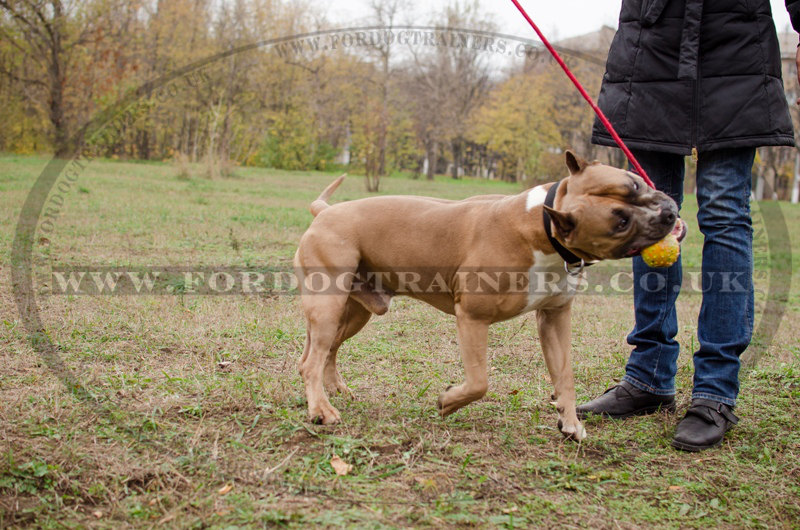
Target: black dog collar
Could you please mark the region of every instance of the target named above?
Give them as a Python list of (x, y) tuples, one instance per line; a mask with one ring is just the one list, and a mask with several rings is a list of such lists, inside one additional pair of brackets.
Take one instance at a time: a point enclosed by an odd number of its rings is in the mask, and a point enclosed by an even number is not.
[[(551, 221), (550, 216), (545, 208), (542, 208), (543, 218), (545, 232), (551, 244), (564, 261), (566, 271), (572, 274), (578, 274), (587, 265), (583, 259), (577, 256), (566, 248), (557, 240), (552, 236)], [(555, 197), (561, 181), (552, 185), (549, 189), (543, 204), (553, 209)]]

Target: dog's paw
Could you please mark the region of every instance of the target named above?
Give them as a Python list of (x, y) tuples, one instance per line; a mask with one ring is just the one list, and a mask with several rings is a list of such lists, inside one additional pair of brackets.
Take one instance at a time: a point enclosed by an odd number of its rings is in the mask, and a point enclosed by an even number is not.
[(311, 422), (318, 425), (334, 425), (341, 422), (341, 416), (338, 410), (330, 404), (322, 404), (313, 410), (309, 409), (309, 417)]
[(454, 385), (449, 385), (438, 397), (436, 405), (439, 415), (443, 418), (456, 410), (445, 405), (445, 397), (447, 393)]
[(564, 437), (571, 440), (579, 442), (585, 439), (587, 436), (586, 430), (580, 422), (573, 424), (564, 424), (560, 418), (558, 421), (558, 428)]
[(336, 367), (335, 363), (329, 362), (326, 366), (323, 373), (323, 387), (328, 395), (333, 395), (339, 393), (346, 395), (350, 398), (354, 398), (352, 391), (347, 385)]
[(345, 384), (343, 382), (339, 383), (338, 382), (334, 384), (325, 384), (324, 387), (327, 394), (330, 395), (341, 394), (353, 399), (354, 395), (351, 389)]
[(346, 384), (341, 376), (337, 373), (331, 377), (326, 374), (323, 385), (325, 390), (328, 395), (333, 395), (339, 393), (347, 396), (352, 399), (354, 396), (352, 391)]

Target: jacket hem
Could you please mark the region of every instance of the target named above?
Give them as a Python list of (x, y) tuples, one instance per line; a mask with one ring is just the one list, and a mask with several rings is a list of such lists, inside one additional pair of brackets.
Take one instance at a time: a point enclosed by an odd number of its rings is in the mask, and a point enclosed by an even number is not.
[[(796, 147), (795, 140), (792, 135), (773, 135), (769, 136), (758, 136), (727, 139), (722, 139), (713, 141), (699, 142), (697, 146), (698, 152), (704, 152), (730, 148), (759, 147), (774, 147), (779, 146)], [(637, 139), (622, 139), (629, 148), (645, 151), (654, 151), (687, 156), (692, 153), (692, 147), (688, 145), (675, 144)], [(594, 133), (591, 138), (591, 144), (613, 147), (619, 147), (610, 136)]]
[[(673, 144), (628, 138), (623, 138), (623, 140), (628, 147), (636, 150), (662, 152), (687, 156), (691, 154), (691, 148), (683, 145)], [(605, 136), (597, 134), (593, 134), (591, 138), (591, 143), (604, 146), (617, 148), (619, 147), (613, 139), (609, 136)]]
[(724, 139), (699, 143), (698, 147), (698, 151), (709, 151), (726, 148), (747, 147), (776, 147), (780, 146), (795, 147), (795, 138), (791, 135), (774, 135), (767, 137), (745, 137), (733, 139)]

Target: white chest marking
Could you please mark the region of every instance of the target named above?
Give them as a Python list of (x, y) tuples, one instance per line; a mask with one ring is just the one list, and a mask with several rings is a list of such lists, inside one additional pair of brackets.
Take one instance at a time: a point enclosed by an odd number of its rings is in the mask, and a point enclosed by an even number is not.
[(576, 277), (571, 276), (565, 271), (563, 259), (556, 253), (547, 255), (539, 251), (534, 251), (534, 264), (529, 270), (529, 279), (528, 302), (523, 312), (551, 307), (559, 307), (569, 302), (575, 294), (576, 290), (582, 281), (582, 274)]
[(535, 207), (540, 205), (544, 203), (547, 194), (547, 190), (541, 184), (529, 190), (526, 201), (526, 211), (529, 211)]

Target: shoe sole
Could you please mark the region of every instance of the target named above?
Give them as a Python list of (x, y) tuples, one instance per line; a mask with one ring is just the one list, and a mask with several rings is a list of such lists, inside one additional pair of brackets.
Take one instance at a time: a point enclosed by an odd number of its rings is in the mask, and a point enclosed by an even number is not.
[(639, 409), (623, 414), (612, 414), (604, 412), (596, 413), (588, 411), (586, 412), (577, 412), (578, 418), (582, 420), (587, 418), (590, 415), (613, 419), (623, 419), (636, 416), (640, 416), (663, 412), (673, 413), (676, 411), (676, 407), (674, 403), (667, 405), (660, 404), (656, 406), (652, 406)]
[(685, 451), (690, 452), (698, 452), (720, 446), (722, 443), (722, 439), (717, 442), (713, 444), (709, 445), (696, 445), (680, 442), (673, 440), (671, 444), (674, 448)]

